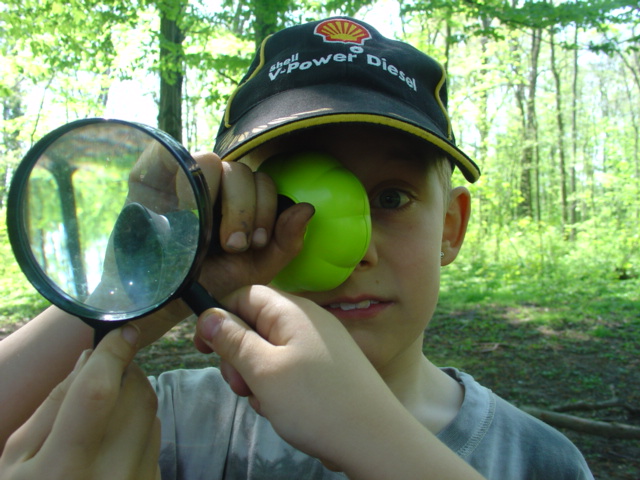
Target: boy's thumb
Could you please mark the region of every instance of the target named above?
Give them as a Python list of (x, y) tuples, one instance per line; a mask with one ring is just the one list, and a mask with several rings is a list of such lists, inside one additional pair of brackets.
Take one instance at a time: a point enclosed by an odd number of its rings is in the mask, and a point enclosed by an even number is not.
[(196, 335), (223, 359), (239, 369), (239, 358), (243, 350), (248, 348), (247, 344), (252, 342), (255, 333), (250, 327), (237, 317), (222, 309), (213, 308), (205, 311), (199, 316), (196, 328)]

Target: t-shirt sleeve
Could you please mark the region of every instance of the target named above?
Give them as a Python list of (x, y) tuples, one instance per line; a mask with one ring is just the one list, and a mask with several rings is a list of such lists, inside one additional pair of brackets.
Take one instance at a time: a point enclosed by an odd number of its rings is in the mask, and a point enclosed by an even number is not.
[(465, 399), (456, 419), (437, 436), (454, 451), (488, 479), (522, 480), (537, 479), (572, 480), (594, 480), (582, 454), (569, 439), (556, 430), (512, 405), (475, 381), (470, 375), (447, 368), (449, 374), (461, 382), (465, 389)]
[[(509, 478), (551, 478), (559, 480), (594, 480), (583, 456), (574, 444), (558, 431), (523, 412), (497, 396), (497, 406), (493, 424), (487, 436), (485, 445), (476, 452), (476, 461), (485, 461), (491, 464), (492, 471), (498, 471), (502, 468), (507, 471), (516, 472), (522, 476), (514, 476)], [(484, 460), (479, 460), (478, 453)], [(497, 458), (490, 460), (494, 454)]]

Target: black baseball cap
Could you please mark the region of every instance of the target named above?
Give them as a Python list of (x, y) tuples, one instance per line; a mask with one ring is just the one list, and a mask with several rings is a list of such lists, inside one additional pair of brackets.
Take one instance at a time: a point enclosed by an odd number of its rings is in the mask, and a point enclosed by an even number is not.
[(247, 73), (229, 100), (218, 134), (214, 150), (223, 160), (234, 161), (266, 142), (287, 133), (315, 126), (346, 123), (364, 123), (382, 125), (403, 131), (427, 141), (442, 150), (471, 183), (480, 177), (480, 170), (473, 160), (457, 147), (447, 112), (447, 91), (445, 70), (438, 62), (408, 44), (386, 38), (367, 23), (347, 17), (334, 17), (284, 29), (266, 38), (263, 42)]

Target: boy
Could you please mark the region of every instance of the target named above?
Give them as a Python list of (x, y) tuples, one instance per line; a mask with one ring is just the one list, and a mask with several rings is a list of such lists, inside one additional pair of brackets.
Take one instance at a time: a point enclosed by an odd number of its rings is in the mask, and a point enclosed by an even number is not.
[[(365, 23), (347, 18), (333, 18), (286, 29), (268, 38), (227, 107), (214, 150), (228, 163), (208, 153), (198, 157), (215, 199), (220, 190), (223, 212), (220, 239), (227, 254), (209, 259), (200, 279), (229, 309), (206, 311), (198, 320), (195, 343), (202, 352), (218, 351), (222, 359), (220, 370), (172, 371), (150, 380), (159, 400), (158, 415), (162, 424), (162, 478), (345, 478), (341, 471), (353, 478), (478, 478), (462, 459), (487, 478), (517, 479), (522, 478), (586, 479), (592, 477), (579, 451), (562, 435), (504, 402), (462, 372), (435, 367), (422, 353), (423, 334), (437, 303), (440, 267), (453, 262), (462, 244), (469, 216), (470, 197), (465, 187), (450, 188), (451, 168), (459, 168), (470, 182), (480, 175), (475, 163), (456, 146), (446, 112), (447, 96), (444, 72), (436, 62), (406, 44), (389, 40)], [(264, 286), (300, 249), (305, 225), (314, 212), (309, 205), (297, 204), (275, 220), (275, 189), (268, 177), (253, 170), (275, 153), (318, 150), (331, 154), (358, 177), (369, 194), (373, 232), (370, 247), (350, 277), (333, 291), (284, 294)], [(3, 422), (3, 440), (26, 419), (90, 341), (68, 316), (54, 309), (12, 336), (0, 354), (3, 375), (10, 391), (26, 400), (12, 411), (16, 420)], [(152, 316), (107, 337), (61, 390), (73, 402), (88, 368), (96, 369), (112, 349), (120, 352), (118, 366), (106, 369), (116, 378), (132, 356), (125, 344), (148, 344), (187, 314), (178, 302)], [(104, 433), (103, 453), (90, 458), (113, 458), (113, 445), (138, 444), (136, 454), (120, 451), (132, 465), (150, 465), (154, 457), (135, 440), (141, 429), (155, 439), (153, 420), (128, 435)], [(131, 404), (133, 386), (115, 392), (115, 424), (122, 425), (122, 404)], [(20, 430), (5, 449), (16, 458), (29, 429)], [(33, 354), (37, 340), (47, 339), (40, 352), (46, 361)], [(42, 415), (39, 411), (29, 421), (37, 432)]]

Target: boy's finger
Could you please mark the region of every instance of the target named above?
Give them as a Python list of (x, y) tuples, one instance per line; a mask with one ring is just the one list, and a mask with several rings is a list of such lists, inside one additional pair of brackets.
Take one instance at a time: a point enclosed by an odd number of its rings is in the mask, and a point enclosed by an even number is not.
[(15, 431), (7, 442), (3, 453), (10, 462), (15, 462), (33, 457), (39, 451), (51, 430), (61, 405), (64, 400), (69, 387), (79, 371), (86, 362), (91, 352), (90, 350), (85, 350), (79, 358), (73, 371), (59, 384), (54, 388), (45, 400), (34, 413), (19, 429)]
[(218, 196), (219, 189), (222, 172), (222, 165), (220, 159), (216, 154), (209, 152), (198, 152), (193, 154), (193, 157), (202, 171), (208, 190), (210, 199), (215, 200)]
[(268, 355), (268, 343), (262, 338), (250, 327), (238, 317), (222, 309), (209, 309), (199, 317), (196, 330), (197, 335), (219, 355), (224, 361), (233, 366), (237, 373), (250, 384), (251, 378), (246, 376), (256, 370), (257, 364)]
[(254, 227), (256, 203), (256, 191), (253, 172), (244, 164), (223, 162), (222, 190), (221, 194), (222, 208), (222, 219), (220, 229), (220, 241), (223, 248), (230, 252), (238, 252), (245, 251), (249, 246)]
[(271, 236), (276, 218), (277, 202), (277, 190), (273, 181), (269, 176), (262, 172), (256, 172), (254, 175), (256, 194), (255, 228), (252, 237), (252, 245), (257, 248), (261, 248), (267, 245)]
[(253, 393), (239, 372), (228, 362), (222, 359), (219, 366), (221, 374), (232, 390), (237, 395), (246, 397)]
[(255, 285), (239, 289), (224, 298), (223, 304), (227, 310), (233, 312), (270, 344), (278, 346), (285, 346), (298, 334), (308, 315), (305, 309), (305, 304), (318, 308), (308, 300), (261, 285)]
[(311, 204), (305, 203), (299, 203), (283, 212), (277, 221), (274, 233), (274, 248), (287, 252), (293, 251), (296, 254), (300, 252), (303, 246), (304, 235), (306, 230), (307, 225), (315, 213), (315, 209)]
[(175, 177), (175, 173), (179, 169), (179, 165), (173, 156), (164, 145), (159, 142), (154, 141), (149, 143), (138, 159), (131, 171), (130, 176), (130, 183), (143, 185), (152, 190), (163, 191), (171, 184), (171, 180)]
[(43, 450), (62, 451), (70, 452), (69, 459), (75, 459), (80, 462), (91, 461), (105, 434), (108, 423), (119, 394), (123, 372), (131, 361), (136, 351), (135, 347), (139, 334), (138, 328), (128, 325), (111, 332), (104, 337), (70, 385), (51, 432), (43, 446)]
[(139, 469), (142, 460), (146, 453), (157, 418), (157, 397), (146, 376), (137, 365), (131, 363), (125, 372), (117, 403), (114, 408), (101, 447), (100, 454), (97, 460), (98, 471), (109, 471), (111, 478), (128, 478)]
[[(294, 258), (299, 254), (303, 247), (305, 230), (307, 225), (315, 212), (313, 208), (310, 204), (302, 203), (294, 206), (284, 211), (277, 220), (271, 240), (265, 248), (260, 252), (260, 256), (256, 258), (255, 270), (267, 279), (264, 283), (271, 281), (276, 274)], [(261, 283), (263, 279), (258, 279)]]
[[(205, 311), (198, 319), (196, 335), (226, 361), (230, 363), (246, 383), (251, 386), (252, 378), (246, 375), (260, 370), (264, 365), (264, 359), (271, 354), (273, 346), (286, 346), (299, 331), (300, 319), (307, 317), (300, 303), (306, 301), (276, 291), (269, 287), (258, 285), (238, 289), (225, 298), (223, 303), (228, 310), (212, 309)], [(237, 316), (229, 312), (237, 312)]]
[(161, 479), (159, 465), (159, 456), (161, 444), (161, 425), (160, 420), (156, 417), (149, 432), (145, 443), (146, 449), (141, 461), (138, 474), (135, 478), (138, 480), (154, 480)]
[(167, 149), (158, 142), (151, 142), (142, 153), (129, 174), (129, 188), (128, 199), (132, 202), (138, 202), (147, 205), (152, 197), (154, 205), (160, 211), (170, 211), (176, 207), (175, 178), (179, 165)]
[(195, 333), (193, 337), (194, 346), (195, 346), (198, 351), (204, 354), (209, 354), (213, 353), (213, 351), (210, 346), (201, 339), (197, 333)]

